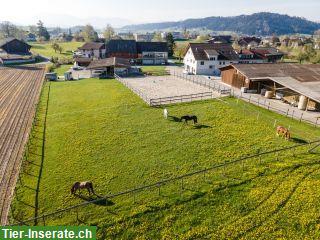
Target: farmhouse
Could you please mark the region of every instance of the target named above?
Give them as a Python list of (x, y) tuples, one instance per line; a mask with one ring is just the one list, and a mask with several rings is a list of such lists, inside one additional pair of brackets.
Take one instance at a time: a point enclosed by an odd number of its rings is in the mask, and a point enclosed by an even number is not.
[(142, 41), (143, 42), (151, 42), (154, 37), (154, 33), (149, 33), (143, 34), (135, 33), (134, 35), (134, 39), (138, 42)]
[(237, 54), (234, 50), (230, 44), (214, 43), (190, 43), (187, 48), (184, 60), (185, 71), (191, 74), (210, 75), (215, 75), (220, 73), (219, 68), (229, 65), (233, 63), (238, 63), (239, 59)]
[(30, 51), (31, 47), (31, 46), (23, 41), (19, 40), (15, 38), (6, 38), (2, 40), (0, 40), (0, 64), (6, 65), (9, 64), (14, 64), (27, 63), (34, 62), (34, 59), (35, 60)]
[(239, 63), (245, 63), (243, 64), (254, 63), (274, 63), (280, 61), (284, 55), (284, 53), (283, 53), (277, 49), (272, 47), (256, 47), (258, 48), (246, 49), (242, 49), (238, 52), (239, 58)]
[(238, 45), (242, 48), (250, 48), (259, 46), (262, 40), (260, 38), (254, 37), (243, 37), (238, 40)]
[(85, 43), (81, 48), (80, 46), (79, 51), (83, 57), (100, 59), (101, 58), (105, 58), (106, 56), (106, 46), (104, 43), (94, 42), (88, 42), (90, 43)]
[(223, 82), (233, 87), (239, 88), (244, 88), (255, 91), (258, 93), (262, 93), (269, 90), (274, 96), (278, 96), (285, 101), (297, 104), (301, 110), (311, 109), (320, 110), (320, 65), (304, 65), (288, 63), (280, 63), (278, 64), (236, 64), (224, 67), (220, 69)]
[(168, 56), (168, 47), (166, 42), (137, 42), (137, 44), (138, 62), (139, 62), (145, 65), (156, 65), (167, 64)]
[(232, 44), (233, 40), (231, 35), (217, 35), (219, 36), (214, 36), (206, 42), (211, 43), (219, 43)]
[(87, 43), (79, 49), (81, 51), (80, 58), (79, 56), (75, 58), (75, 62), (80, 66), (88, 66), (92, 59), (93, 58), (97, 59), (101, 59), (113, 57), (135, 60), (136, 63), (148, 65), (155, 65), (166, 64), (168, 60), (168, 50), (167, 43), (163, 42), (137, 42), (134, 40), (111, 40), (105, 44), (103, 43)]

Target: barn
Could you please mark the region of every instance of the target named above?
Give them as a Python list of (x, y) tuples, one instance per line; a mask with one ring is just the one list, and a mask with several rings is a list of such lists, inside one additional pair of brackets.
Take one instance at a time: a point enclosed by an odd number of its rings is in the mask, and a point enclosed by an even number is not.
[(267, 91), (273, 93), (273, 95), (290, 103), (298, 105), (301, 110), (311, 109), (319, 111), (320, 109), (320, 65), (313, 64), (307, 65), (288, 63), (282, 63), (278, 64), (236, 64), (224, 67), (220, 69), (221, 71), (222, 82), (239, 89), (243, 88), (260, 94)]
[(23, 41), (19, 40), (15, 38), (7, 38), (0, 40), (0, 64), (6, 65), (13, 64), (17, 64), (34, 62), (35, 60), (30, 51), (31, 47), (31, 46)]
[(127, 59), (119, 58), (115, 57), (111, 57), (111, 58), (100, 59), (92, 61), (87, 68), (88, 70), (95, 71), (100, 71), (101, 73), (100, 77), (108, 78), (109, 77), (114, 77), (115, 73), (119, 75), (126, 75), (130, 73), (131, 65), (129, 60)]

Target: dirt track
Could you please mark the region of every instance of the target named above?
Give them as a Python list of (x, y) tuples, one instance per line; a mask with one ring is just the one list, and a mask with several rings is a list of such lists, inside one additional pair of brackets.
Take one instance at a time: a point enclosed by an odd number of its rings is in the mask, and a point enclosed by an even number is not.
[(45, 68), (41, 65), (27, 65), (29, 66), (7, 67), (0, 67), (0, 189), (1, 225), (5, 225), (7, 223), (7, 219), (14, 190), (18, 177), (22, 158), (24, 150), (32, 125), (36, 109), (36, 105), (39, 99), (40, 94), (44, 79)]

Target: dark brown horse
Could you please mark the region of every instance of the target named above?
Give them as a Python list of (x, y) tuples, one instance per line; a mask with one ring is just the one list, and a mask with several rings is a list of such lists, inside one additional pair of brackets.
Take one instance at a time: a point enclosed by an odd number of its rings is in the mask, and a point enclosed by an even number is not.
[(90, 195), (95, 193), (94, 192), (94, 191), (92, 182), (88, 181), (84, 182), (78, 182), (74, 183), (71, 189), (71, 194), (75, 194), (77, 190), (78, 191), (80, 192), (83, 189), (87, 189)]
[(185, 123), (188, 123), (188, 121), (193, 121), (195, 125), (196, 124), (198, 123), (198, 119), (197, 116), (193, 115), (184, 115), (186, 116), (182, 116), (180, 119), (180, 121), (183, 121), (184, 119)]

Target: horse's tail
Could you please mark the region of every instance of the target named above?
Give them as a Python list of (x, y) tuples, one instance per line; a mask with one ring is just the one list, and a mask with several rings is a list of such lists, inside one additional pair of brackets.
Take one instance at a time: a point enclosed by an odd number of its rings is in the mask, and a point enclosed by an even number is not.
[(71, 194), (74, 194), (76, 190), (76, 186), (79, 185), (79, 182), (75, 182), (77, 183), (74, 183), (71, 189)]
[(75, 190), (75, 184), (74, 184), (71, 189), (71, 194), (74, 194)]

